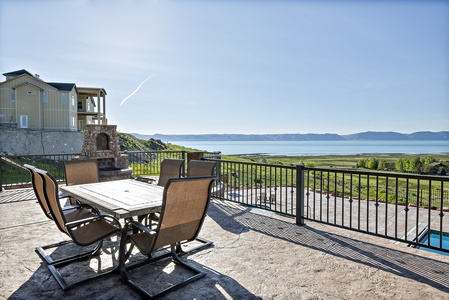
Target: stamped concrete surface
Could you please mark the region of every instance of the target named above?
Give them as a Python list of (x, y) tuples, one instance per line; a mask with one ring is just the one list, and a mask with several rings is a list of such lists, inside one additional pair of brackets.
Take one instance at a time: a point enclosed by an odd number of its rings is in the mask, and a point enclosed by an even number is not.
[[(213, 246), (181, 257), (206, 272), (205, 277), (169, 294), (161, 299), (449, 299), (449, 257), (407, 247), (388, 240), (307, 221), (306, 226), (297, 226), (293, 219), (227, 202), (213, 199), (200, 236), (214, 241)], [(35, 247), (68, 239), (42, 213), (30, 189), (0, 191), (0, 299), (140, 299), (138, 294), (121, 282), (119, 274), (114, 273), (64, 291), (59, 286), (35, 251)], [(132, 278), (144, 284), (152, 291), (185, 277), (186, 273), (168, 260), (161, 260), (155, 264), (142, 266), (129, 272)], [(101, 256), (93, 258), (84, 265), (70, 265), (62, 272), (72, 281), (98, 269), (110, 266), (117, 258), (118, 239), (106, 242)], [(55, 255), (77, 250), (70, 245), (55, 251)]]

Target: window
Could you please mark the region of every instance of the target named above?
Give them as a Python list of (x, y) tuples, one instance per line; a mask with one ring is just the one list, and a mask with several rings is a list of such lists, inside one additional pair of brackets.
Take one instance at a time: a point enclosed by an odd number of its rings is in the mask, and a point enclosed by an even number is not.
[(72, 127), (75, 127), (75, 117), (72, 117)]
[(73, 94), (71, 97), (72, 102), (72, 106), (75, 106), (75, 97)]
[(20, 128), (28, 128), (28, 115), (20, 115)]
[(83, 109), (83, 106), (82, 101), (78, 101), (78, 108), (76, 109), (81, 110)]
[(64, 104), (67, 102), (67, 94), (63, 93), (61, 95), (61, 99)]
[(43, 103), (48, 103), (48, 96), (46, 92), (43, 92)]
[(16, 95), (15, 90), (12, 90), (11, 93), (11, 101), (14, 102), (16, 101)]

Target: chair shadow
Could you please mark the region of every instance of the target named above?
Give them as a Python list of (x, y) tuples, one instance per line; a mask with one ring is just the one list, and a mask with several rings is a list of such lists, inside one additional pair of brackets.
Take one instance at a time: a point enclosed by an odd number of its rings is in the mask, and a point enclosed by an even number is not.
[(208, 215), (225, 230), (235, 233), (251, 230), (292, 243), (306, 247), (368, 266), (388, 272), (423, 283), (445, 292), (449, 292), (449, 264), (430, 258), (381, 246), (375, 244), (312, 228), (306, 225), (302, 226), (262, 214), (251, 212), (251, 208), (233, 205), (221, 200), (214, 200), (209, 207)]
[[(254, 295), (232, 278), (194, 260), (189, 259), (188, 256), (202, 250), (195, 250), (187, 254), (181, 256), (181, 260), (207, 274), (206, 276), (159, 298), (157, 299), (215, 299), (219, 300), (240, 299), (262, 300), (262, 298)], [(130, 279), (151, 293), (157, 292), (169, 287), (173, 284), (183, 281), (193, 274), (187, 269), (172, 262), (171, 257), (165, 258), (127, 271)], [(142, 259), (146, 259), (141, 257), (136, 260)]]
[[(105, 299), (140, 299), (139, 295), (133, 290), (120, 280), (119, 270), (112, 273), (75, 286), (65, 291), (62, 290), (48, 269), (47, 264), (42, 261), (39, 266), (23, 284), (10, 295), (8, 299)], [(197, 253), (195, 250), (181, 257), (190, 264), (205, 272), (206, 276), (160, 298), (163, 299), (263, 299), (252, 294), (235, 280), (208, 267), (189, 259), (189, 255)], [(172, 262), (170, 258), (165, 258), (151, 264), (142, 266), (130, 271), (130, 276), (149, 282), (150, 290), (156, 291), (167, 287), (167, 282), (182, 281), (188, 271)], [(63, 267), (59, 270), (69, 284), (80, 279), (94, 275), (99, 269), (103, 270), (118, 262), (118, 242), (109, 240), (104, 243), (102, 254), (85, 261), (78, 262)], [(55, 248), (51, 255), (55, 259), (82, 251), (85, 252), (85, 247), (80, 247), (74, 244), (69, 244)], [(41, 261), (38, 253), (31, 253), (32, 259)], [(16, 274), (14, 278), (21, 278), (20, 274)]]

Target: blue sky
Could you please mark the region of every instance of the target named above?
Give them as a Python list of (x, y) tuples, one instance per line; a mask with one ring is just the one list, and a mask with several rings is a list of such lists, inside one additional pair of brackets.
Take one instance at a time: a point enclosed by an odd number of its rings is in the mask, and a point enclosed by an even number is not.
[[(347, 134), (366, 131), (395, 131), (404, 133), (449, 130), (449, 1), (268, 1), (164, 1), (98, 0), (90, 1), (64, 0), (0, 0), (0, 73), (23, 69), (39, 74), (44, 81), (74, 83), (78, 86), (103, 87), (107, 92), (107, 113), (109, 124), (116, 124), (121, 132), (148, 134), (160, 133), (165, 134), (244, 133), (249, 134), (278, 133), (328, 133)], [(120, 105), (148, 76), (151, 76), (133, 96)]]

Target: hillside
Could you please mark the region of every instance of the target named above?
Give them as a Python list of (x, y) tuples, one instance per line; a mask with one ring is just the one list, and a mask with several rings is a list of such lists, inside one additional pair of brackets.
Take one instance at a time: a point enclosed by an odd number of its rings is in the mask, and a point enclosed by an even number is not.
[(147, 140), (137, 138), (130, 134), (122, 133), (118, 132), (119, 137), (120, 149), (122, 151), (141, 151), (162, 150), (166, 150), (168, 146), (161, 141), (151, 138)]

